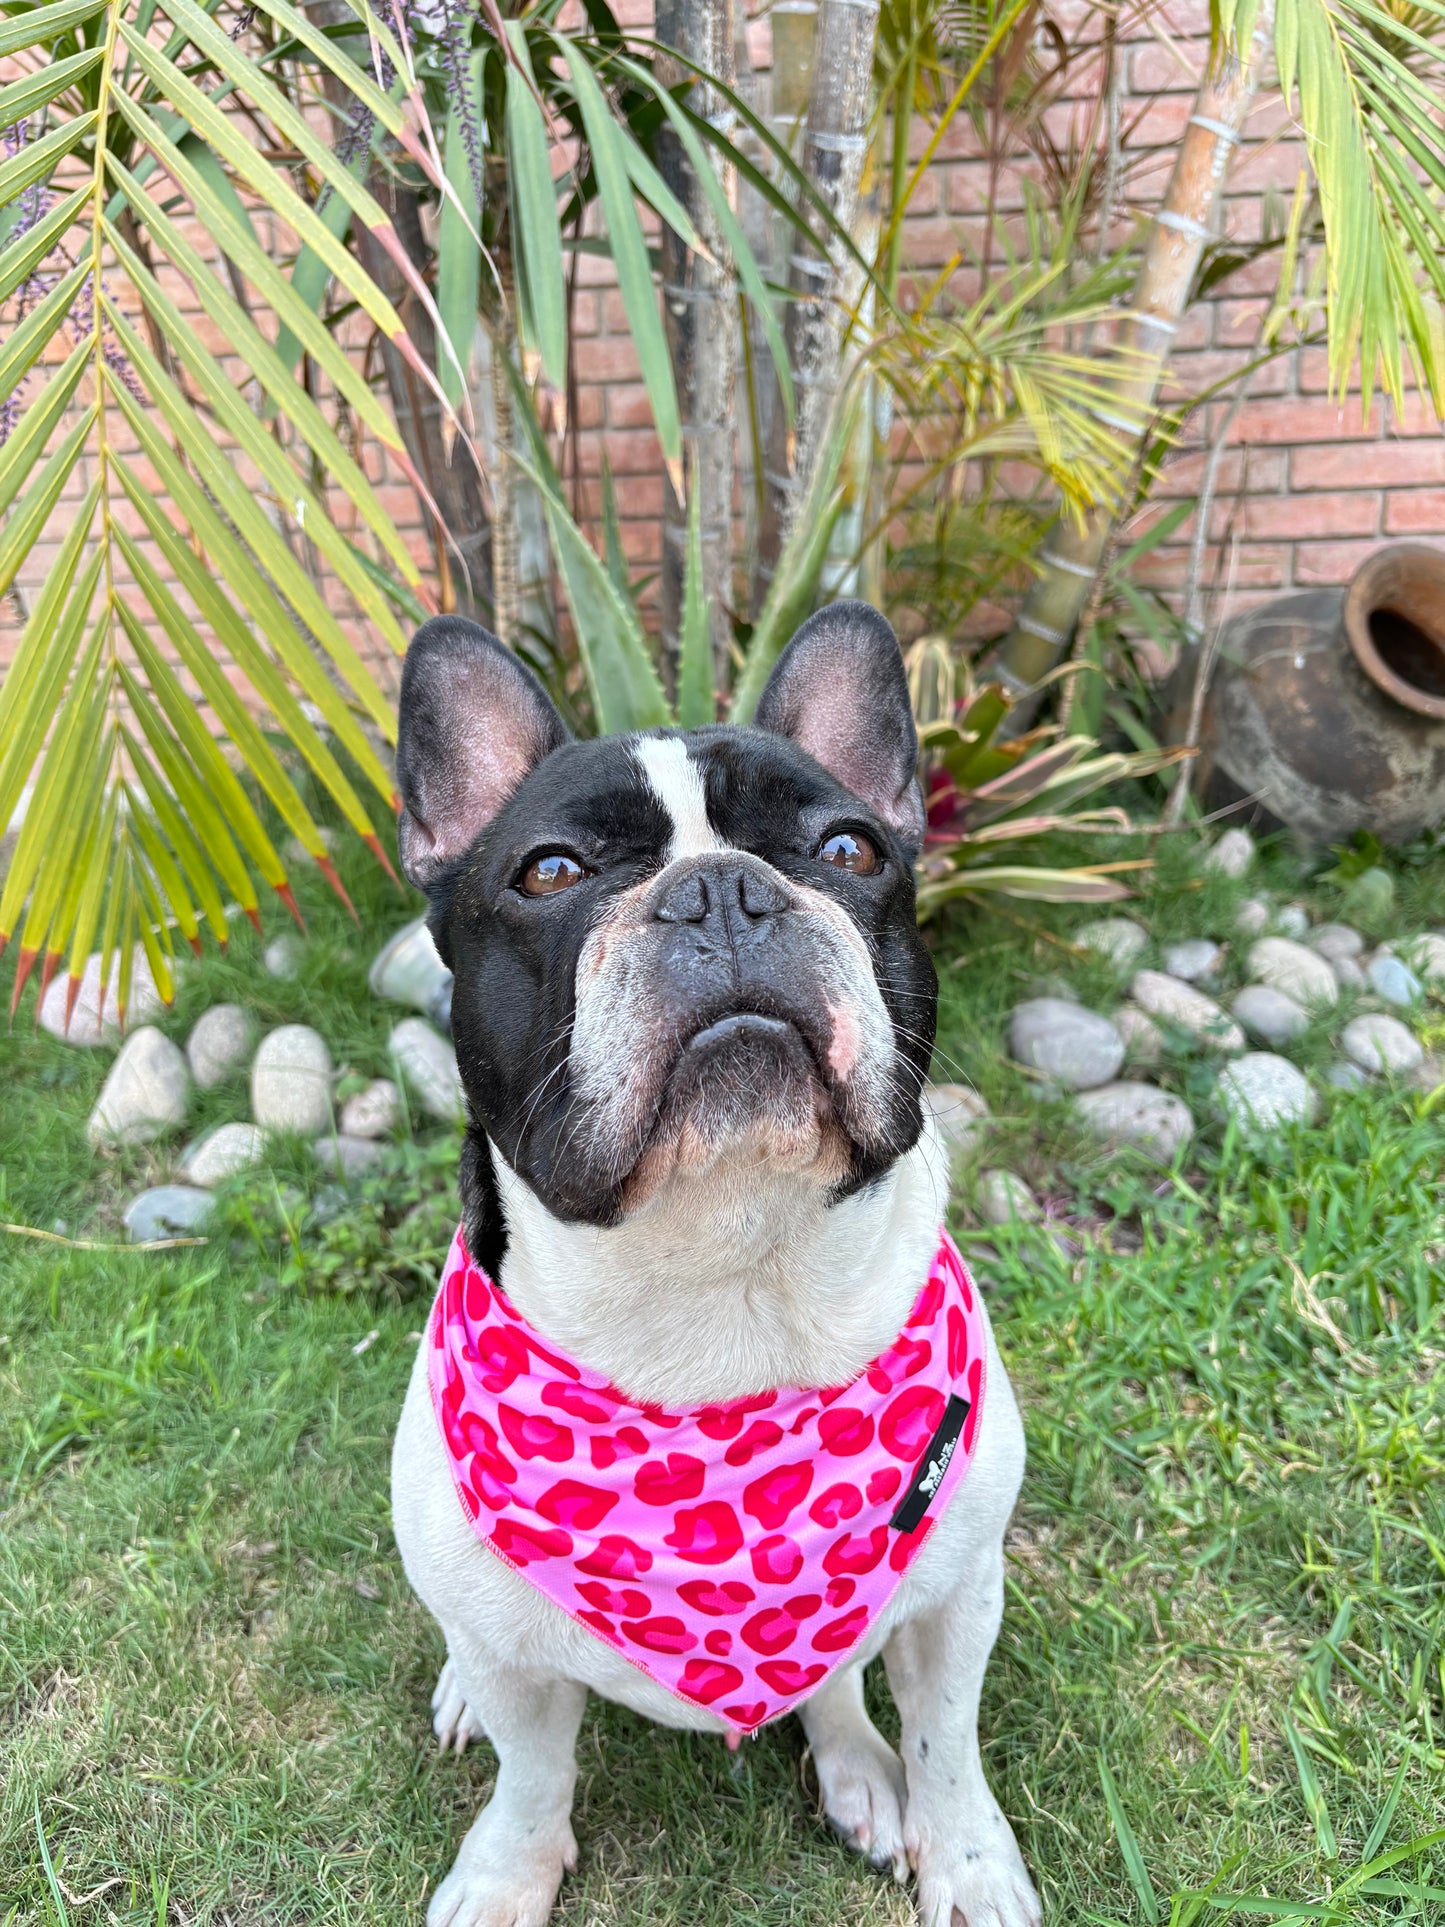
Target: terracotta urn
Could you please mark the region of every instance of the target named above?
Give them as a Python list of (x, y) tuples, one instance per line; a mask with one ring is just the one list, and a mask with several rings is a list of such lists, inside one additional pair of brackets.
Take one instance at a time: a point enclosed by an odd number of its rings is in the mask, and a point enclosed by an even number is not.
[[(1209, 811), (1238, 806), (1238, 818), (1263, 828), (1287, 826), (1314, 842), (1336, 842), (1361, 829), (1396, 845), (1445, 822), (1445, 548), (1400, 543), (1367, 559), (1345, 589), (1325, 588), (1284, 596), (1229, 621), (1221, 633), (1203, 716), (1195, 793)], [(1181, 740), (1195, 668), (1192, 651), (1173, 680), (1170, 734)]]

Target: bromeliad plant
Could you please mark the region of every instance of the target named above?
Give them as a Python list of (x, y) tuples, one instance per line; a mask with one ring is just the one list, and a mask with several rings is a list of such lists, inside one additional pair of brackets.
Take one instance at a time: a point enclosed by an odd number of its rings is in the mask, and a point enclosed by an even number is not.
[(1053, 901), (1113, 902), (1132, 894), (1120, 877), (1148, 867), (1146, 858), (1060, 867), (1034, 861), (1040, 841), (1050, 836), (1119, 835), (1135, 828), (1126, 810), (1114, 804), (1079, 807), (1085, 800), (1126, 781), (1142, 779), (1180, 760), (1184, 751), (1102, 752), (1092, 736), (1064, 734), (1052, 723), (1008, 739), (1003, 726), (1014, 702), (998, 683), (977, 683), (971, 670), (945, 642), (930, 637), (909, 651), (908, 667), (924, 762), (928, 825), (918, 884), (919, 915), (925, 919), (950, 902), (993, 894)]

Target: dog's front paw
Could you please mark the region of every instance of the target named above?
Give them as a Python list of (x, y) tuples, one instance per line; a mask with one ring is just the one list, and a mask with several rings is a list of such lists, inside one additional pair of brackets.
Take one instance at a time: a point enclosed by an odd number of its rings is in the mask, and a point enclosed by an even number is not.
[(467, 1836), (451, 1870), (434, 1895), (427, 1909), (427, 1927), (546, 1927), (565, 1871), (576, 1868), (577, 1848), (569, 1822), (564, 1818), (554, 1827), (515, 1826), (508, 1816), (495, 1813), (495, 1802), (484, 1809)]
[(909, 1828), (909, 1852), (917, 1871), (917, 1907), (922, 1927), (1042, 1927), (1042, 1910), (1034, 1887), (1002, 1813), (997, 1816), (1004, 1839), (991, 1839), (987, 1845), (970, 1845), (967, 1828), (960, 1827), (957, 1839), (915, 1839)]
[(897, 1755), (866, 1722), (865, 1728), (838, 1739), (813, 1745), (813, 1758), (827, 1821), (848, 1846), (862, 1855), (879, 1871), (890, 1869), (900, 1882), (907, 1879), (908, 1859), (904, 1842), (903, 1811), (906, 1794), (903, 1767)]
[(454, 1663), (449, 1656), (442, 1669), (432, 1696), (433, 1728), (442, 1751), (452, 1749), (461, 1753), (470, 1741), (485, 1738), (485, 1732), (466, 1700)]

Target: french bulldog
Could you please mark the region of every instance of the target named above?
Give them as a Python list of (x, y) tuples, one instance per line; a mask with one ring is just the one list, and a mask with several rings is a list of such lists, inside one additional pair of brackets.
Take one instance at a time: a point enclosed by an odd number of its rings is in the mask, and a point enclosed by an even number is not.
[[(947, 1196), (948, 1162), (922, 1098), (935, 1031), (937, 979), (916, 927), (912, 868), (925, 829), (906, 676), (892, 628), (867, 605), (840, 602), (809, 619), (779, 658), (751, 724), (575, 741), (529, 669), (481, 627), (445, 616), (419, 630), (403, 665), (397, 767), (404, 872), (429, 898), (429, 928), (454, 977), (452, 1027), (470, 1115), (462, 1163), (463, 1226), (469, 1253), (534, 1333), (650, 1408), (693, 1408), (793, 1387), (847, 1386), (898, 1337), (935, 1255)], [(988, 1389), (966, 1475), (864, 1642), (799, 1708), (829, 1823), (872, 1866), (915, 1881), (925, 1927), (1038, 1927), (1041, 1910), (1013, 1834), (984, 1774), (976, 1726), (983, 1675), (1002, 1617), (1004, 1532), (1021, 1483), (1025, 1443), (1016, 1404), (982, 1310)], [(443, 1747), (486, 1736), (498, 1758), (495, 1786), (428, 1907), (428, 1927), (542, 1927), (578, 1854), (571, 1824), (577, 1738), (589, 1689), (670, 1727), (724, 1734), (727, 1721), (669, 1691), (488, 1549), (462, 1510), (420, 1346), (391, 1469), (395, 1535), (409, 1581), (441, 1626), (448, 1650), (432, 1703)], [(897, 1753), (864, 1710), (863, 1668), (879, 1654), (901, 1719)]]

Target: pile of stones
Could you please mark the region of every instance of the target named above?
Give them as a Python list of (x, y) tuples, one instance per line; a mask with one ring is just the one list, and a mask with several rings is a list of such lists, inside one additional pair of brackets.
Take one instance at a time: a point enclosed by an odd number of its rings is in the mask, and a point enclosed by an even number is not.
[[(1320, 1093), (1305, 1071), (1285, 1053), (1309, 1031), (1326, 1022), (1341, 1055), (1323, 1073), (1323, 1085), (1343, 1090), (1388, 1079), (1431, 1092), (1445, 1082), (1445, 1064), (1428, 1053), (1416, 1033), (1430, 989), (1445, 989), (1445, 931), (1433, 931), (1373, 946), (1345, 921), (1312, 923), (1306, 906), (1250, 897), (1240, 904), (1232, 931), (1157, 946), (1141, 923), (1122, 916), (1101, 917), (1076, 929), (1072, 941), (1107, 965), (1128, 994), (1108, 1013), (1086, 1009), (1066, 982), (1015, 1006), (1008, 1023), (1006, 1048), (1042, 1097), (1067, 1097), (1085, 1132), (1111, 1146), (1128, 1145), (1166, 1166), (1191, 1141), (1198, 1123), (1189, 1103), (1157, 1082), (1173, 1047), (1217, 1060), (1211, 1104), (1216, 1119), (1255, 1134), (1314, 1119)], [(1037, 1220), (1041, 1209), (1026, 1183), (1011, 1171), (984, 1169), (974, 1184), (977, 1213), (987, 1224)], [(937, 1086), (930, 1093), (933, 1109), (954, 1154), (975, 1148), (988, 1113), (981, 1099), (961, 1086)], [(1227, 831), (1204, 857), (1205, 870), (1240, 879), (1252, 864), (1255, 849), (1247, 831)], [(1359, 879), (1358, 899), (1375, 922), (1391, 879), (1376, 870)], [(1231, 996), (1223, 986), (1242, 974), (1247, 979)]]
[[(373, 1168), (411, 1105), (432, 1119), (456, 1125), (464, 1116), (464, 1098), (450, 1038), (443, 1031), (450, 1012), (451, 977), (438, 957), (421, 919), (395, 934), (374, 962), (368, 982), (375, 995), (425, 1011), (396, 1022), (387, 1041), (392, 1077), (376, 1077), (338, 1100), (339, 1071), (325, 1038), (309, 1024), (287, 1023), (260, 1035), (255, 1016), (237, 1003), (216, 1003), (199, 1016), (182, 1048), (147, 1020), (121, 1034), (99, 997), (99, 957), (91, 959), (67, 1025), (63, 984), (51, 984), (38, 1017), (42, 1027), (82, 1048), (118, 1048), (86, 1129), (97, 1149), (150, 1143), (183, 1129), (197, 1091), (232, 1085), (249, 1093), (249, 1115), (219, 1124), (187, 1143), (173, 1162), (173, 1182), (148, 1187), (131, 1200), (122, 1218), (129, 1238), (138, 1243), (187, 1234), (204, 1224), (212, 1209), (215, 1186), (264, 1161), (270, 1139), (285, 1136), (308, 1140), (320, 1172), (349, 1184)], [(131, 1018), (151, 1019), (163, 1006), (140, 952), (131, 973)], [(287, 938), (269, 945), (263, 964), (273, 977), (294, 977), (299, 967), (299, 941)]]

